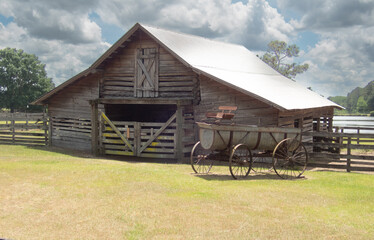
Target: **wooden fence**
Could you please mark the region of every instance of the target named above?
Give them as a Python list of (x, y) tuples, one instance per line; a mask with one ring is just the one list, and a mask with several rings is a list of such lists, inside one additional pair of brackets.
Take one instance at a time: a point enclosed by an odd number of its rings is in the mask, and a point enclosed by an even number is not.
[(305, 143), (305, 145), (310, 146), (313, 150), (309, 153), (310, 159), (308, 166), (315, 167), (342, 169), (346, 169), (346, 171), (374, 171), (374, 128), (362, 127), (334, 127), (334, 132), (308, 132), (304, 133), (304, 136), (309, 136), (313, 137), (313, 142)]
[(0, 144), (8, 144), (31, 145), (48, 145), (48, 120), (46, 114), (42, 113), (0, 113)]
[[(338, 169), (344, 169), (349, 172), (352, 171), (374, 171), (374, 127), (334, 127), (332, 132), (303, 132), (303, 140), (309, 140), (304, 143), (307, 146), (309, 154), (309, 162), (308, 166)], [(63, 141), (66, 135), (73, 144), (86, 144), (88, 149), (90, 146), (90, 139), (91, 125), (90, 120), (50, 119), (43, 113), (0, 113), (0, 144), (38, 145), (42, 146), (51, 144), (52, 140), (57, 144), (62, 146), (59, 141)], [(174, 147), (173, 143), (163, 143), (162, 148), (157, 150), (163, 150), (174, 151)], [(131, 130), (126, 132), (128, 136), (132, 134)], [(100, 145), (108, 144), (110, 143), (103, 141)], [(109, 135), (113, 136), (108, 133), (103, 139), (105, 140)], [(105, 146), (105, 150), (108, 150), (109, 146)], [(72, 142), (72, 136), (76, 139)], [(124, 129), (127, 129), (125, 125)]]
[(90, 149), (91, 145), (91, 119), (82, 119), (72, 118), (64, 117), (66, 118), (56, 117), (51, 117), (49, 122), (50, 138), (50, 145), (53, 141), (53, 146), (59, 146), (64, 148), (79, 149)]

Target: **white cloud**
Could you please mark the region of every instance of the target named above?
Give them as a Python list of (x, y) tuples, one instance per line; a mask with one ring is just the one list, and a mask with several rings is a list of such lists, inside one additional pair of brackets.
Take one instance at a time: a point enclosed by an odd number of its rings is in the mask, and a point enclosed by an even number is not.
[(357, 27), (351, 27), (343, 30), (337, 33), (326, 33), (322, 34), (322, 39), (303, 57), (308, 60), (316, 66), (298, 78), (306, 83), (313, 84), (315, 89), (327, 96), (334, 95), (344, 95), (358, 86), (363, 87), (370, 81), (374, 79), (374, 27), (367, 28)]
[(128, 29), (136, 22), (167, 28), (173, 30), (236, 43), (242, 44), (252, 49), (259, 49), (264, 48), (269, 41), (276, 39), (287, 40), (294, 30), (291, 24), (287, 23), (281, 15), (264, 0), (260, 0), (248, 1), (245, 5), (241, 2), (234, 3), (230, 0), (205, 0), (189, 1), (185, 0), (165, 1), (131, 0), (125, 1), (114, 0), (110, 1), (103, 1), (97, 11), (101, 18), (109, 22), (120, 26), (124, 29)]
[(293, 22), (294, 26), (301, 29), (312, 29), (318, 31), (329, 31), (332, 29), (346, 28), (360, 25), (361, 26), (373, 26), (374, 22), (374, 1), (370, 0), (318, 0), (308, 1), (278, 0), (278, 5), (283, 9), (293, 9), (301, 14), (301, 19), (295, 20)]
[(23, 49), (27, 52), (37, 55), (42, 62), (46, 64), (47, 73), (58, 84), (88, 67), (108, 48), (110, 44), (103, 42), (101, 28), (89, 18), (89, 13), (96, 12), (104, 22), (119, 26), (126, 31), (134, 24), (138, 22), (202, 36), (242, 44), (252, 49), (263, 49), (268, 42), (274, 39), (286, 40), (293, 30), (291, 25), (285, 21), (281, 15), (264, 0), (249, 1), (245, 5), (241, 2), (233, 3), (229, 0), (199, 0), (195, 1), (179, 0), (112, 0), (102, 1), (94, 0), (90, 1), (82, 0), (69, 1), (63, 0), (36, 0), (32, 1), (12, 0), (1, 0), (0, 5), (0, 14), (15, 20), (6, 26), (0, 24), (0, 48), (10, 47)]
[(304, 59), (308, 59), (312, 63), (314, 67), (309, 69), (306, 73), (300, 75), (297, 79), (307, 85), (311, 86), (318, 92), (320, 92), (327, 96), (332, 95), (344, 95), (358, 86), (363, 87), (374, 78), (374, 1), (362, 0), (353, 1), (349, 0), (325, 0), (305, 1), (277, 0), (278, 6), (285, 11), (294, 10), (302, 17), (293, 19), (289, 22), (298, 31), (312, 31), (319, 35), (319, 42), (304, 55)]
[(98, 42), (83, 44), (78, 44), (80, 45), (65, 43), (60, 40), (51, 40), (38, 38), (30, 36), (26, 30), (14, 23), (10, 23), (6, 27), (0, 24), (0, 49), (7, 47), (22, 49), (28, 53), (34, 54), (38, 57), (40, 61), (46, 64), (46, 69), (49, 77), (52, 77), (54, 81), (57, 85), (90, 66), (110, 45), (104, 42)]
[(5, 0), (0, 2), (0, 13), (7, 17), (11, 17), (15, 20), (6, 26), (0, 25), (0, 48), (8, 47), (22, 49), (29, 53), (35, 54), (46, 66), (48, 76), (52, 78), (57, 85), (90, 66), (110, 45), (102, 40), (101, 29), (97, 24), (89, 19), (89, 14), (90, 8), (94, 5), (94, 1), (90, 1), (91, 5), (87, 5), (87, 1), (77, 0), (73, 5), (71, 1), (52, 1), (46, 0), (24, 1), (9, 1)]

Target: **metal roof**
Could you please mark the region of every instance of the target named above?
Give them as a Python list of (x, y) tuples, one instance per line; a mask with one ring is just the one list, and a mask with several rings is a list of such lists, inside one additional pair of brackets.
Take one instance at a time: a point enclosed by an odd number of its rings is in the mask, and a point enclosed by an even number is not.
[(104, 61), (130, 38), (136, 30), (140, 29), (147, 33), (152, 38), (187, 66), (199, 73), (207, 76), (227, 86), (250, 96), (255, 97), (281, 110), (291, 110), (313, 108), (326, 107), (330, 106), (340, 108), (340, 106), (309, 90), (294, 81), (283, 76), (269, 66), (243, 46), (216, 41), (200, 37), (147, 26), (137, 23), (120, 39), (106, 52), (86, 70), (65, 82), (32, 103), (35, 104), (41, 104), (50, 97), (76, 81), (94, 72)]
[(273, 69), (251, 52), (243, 46), (228, 43), (220, 42), (196, 36), (178, 33), (166, 30), (142, 25), (150, 34), (193, 68), (198, 71), (211, 77), (225, 85), (229, 86), (249, 95), (254, 96), (280, 109), (291, 110), (324, 107), (331, 106), (341, 108), (340, 106), (290, 79), (285, 77)]

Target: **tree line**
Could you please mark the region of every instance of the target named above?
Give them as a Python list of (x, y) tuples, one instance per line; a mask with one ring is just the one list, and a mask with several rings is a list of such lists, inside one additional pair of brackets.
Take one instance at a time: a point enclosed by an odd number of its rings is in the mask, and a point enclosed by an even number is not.
[(329, 97), (330, 100), (346, 108), (342, 113), (346, 113), (351, 114), (361, 113), (365, 114), (373, 112), (374, 115), (374, 80), (370, 82), (363, 88), (358, 87), (353, 90), (345, 96), (341, 96)]

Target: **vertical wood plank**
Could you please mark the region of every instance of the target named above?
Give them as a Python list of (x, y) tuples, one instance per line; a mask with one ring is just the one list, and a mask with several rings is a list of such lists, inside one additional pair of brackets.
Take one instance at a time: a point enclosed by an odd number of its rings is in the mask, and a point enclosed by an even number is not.
[(159, 78), (158, 80), (159, 72), (158, 74), (159, 64), (159, 48), (155, 48), (154, 65), (155, 70), (154, 71), (154, 97), (158, 97), (159, 83)]
[(183, 161), (183, 120), (183, 109), (179, 102), (177, 105), (176, 120), (177, 128), (176, 135), (176, 156), (178, 163), (184, 162)]
[(14, 113), (11, 113), (11, 124), (12, 138), (12, 142), (14, 145), (15, 141), (15, 120)]
[[(360, 139), (361, 138), (357, 137), (357, 145), (361, 144), (360, 143)], [(357, 130), (357, 134), (360, 134), (360, 127), (358, 127)]]
[(49, 136), (48, 131), (49, 133), (48, 128), (49, 130), (48, 125), (48, 120), (47, 113), (46, 109), (47, 110), (45, 106), (44, 108), (42, 121), (43, 121), (44, 136), (45, 140), (45, 145), (47, 146), (49, 142), (48, 137)]
[(140, 53), (140, 49), (136, 49), (135, 52), (136, 50), (135, 57), (135, 66), (134, 83), (134, 97), (141, 97), (139, 96), (138, 95), (138, 82), (141, 76), (141, 74), (139, 72), (139, 68), (137, 60), (139, 57)]
[(351, 137), (348, 137), (347, 150), (347, 172), (351, 172)]
[(104, 123), (104, 121), (100, 113), (99, 122), (99, 154), (102, 155), (104, 154), (103, 136), (103, 132), (105, 128)]
[(48, 146), (52, 146), (52, 136), (53, 126), (53, 122), (52, 117), (48, 117)]
[(134, 127), (134, 156), (140, 156), (141, 152), (140, 153), (141, 145), (141, 123), (139, 122), (135, 122)]
[[(338, 137), (337, 140), (338, 144), (341, 144), (339, 145), (343, 144), (343, 137)], [(339, 127), (336, 127), (335, 129), (335, 133), (339, 133)], [(341, 147), (336, 148), (338, 149), (337, 153), (340, 154), (341, 152)]]
[(328, 132), (332, 132), (333, 130), (333, 119), (334, 118), (330, 117), (328, 119), (328, 124), (329, 124), (328, 128)]
[(98, 155), (98, 103), (95, 101), (91, 101), (91, 150), (93, 155), (96, 156)]

